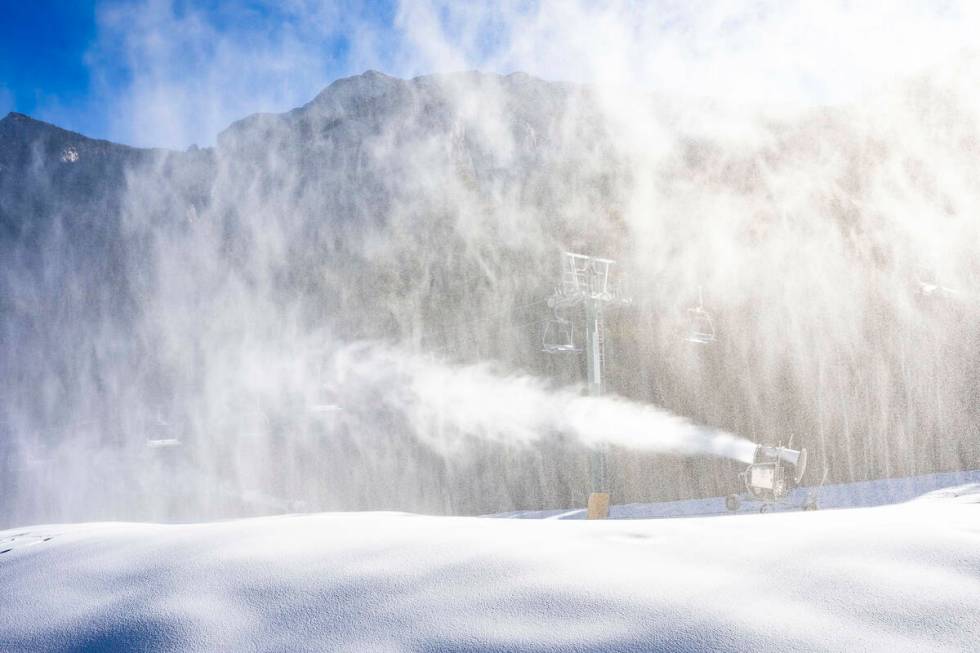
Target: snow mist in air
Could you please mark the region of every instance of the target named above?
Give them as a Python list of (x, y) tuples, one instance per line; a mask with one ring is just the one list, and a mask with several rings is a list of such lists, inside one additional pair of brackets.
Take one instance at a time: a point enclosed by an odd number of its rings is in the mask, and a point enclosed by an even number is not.
[(418, 439), (445, 455), (461, 454), (475, 439), (522, 446), (555, 436), (570, 437), (589, 447), (609, 445), (632, 450), (674, 454), (713, 455), (751, 463), (756, 444), (725, 431), (695, 424), (666, 410), (618, 397), (588, 397), (577, 387), (553, 388), (542, 378), (526, 375), (505, 375), (488, 364), (452, 366), (431, 357), (404, 354), (382, 346), (362, 345), (340, 350), (328, 367), (337, 381), (334, 392), (340, 402), (337, 409), (377, 411), (381, 406), (408, 421)]
[[(536, 3), (488, 9), (437, 2), (400, 4), (397, 48), (383, 47), (345, 11), (320, 13), (309, 3), (289, 3), (300, 29), (264, 35), (224, 33), (195, 10), (151, 2), (106, 13), (91, 61), (129, 62), (132, 85), (108, 110), (117, 140), (132, 144), (213, 144), (188, 151), (134, 151), (51, 131), (50, 143), (19, 137), (1, 149), (0, 223), (13, 226), (0, 246), (0, 523), (92, 519), (201, 519), (295, 510), (401, 510), (459, 514), (580, 506), (589, 492), (589, 447), (609, 445), (610, 490), (617, 504), (712, 496), (732, 492), (748, 448), (733, 432), (767, 445), (793, 440), (832, 483), (973, 468), (979, 459), (980, 225), (980, 103), (977, 54), (954, 49), (970, 42), (978, 14), (971, 3), (903, 4), (781, 3), (749, 10), (730, 3)], [(606, 388), (627, 399), (582, 397), (576, 388), (585, 375), (581, 355), (542, 353), (542, 322), (554, 317), (543, 302), (556, 289), (562, 250), (616, 259), (634, 303), (608, 315)], [(337, 26), (360, 36), (343, 75), (314, 68), (323, 55), (317, 26)], [(689, 311), (702, 298), (718, 336), (706, 346), (688, 342)], [(806, 94), (842, 76), (847, 83), (818, 98)]]

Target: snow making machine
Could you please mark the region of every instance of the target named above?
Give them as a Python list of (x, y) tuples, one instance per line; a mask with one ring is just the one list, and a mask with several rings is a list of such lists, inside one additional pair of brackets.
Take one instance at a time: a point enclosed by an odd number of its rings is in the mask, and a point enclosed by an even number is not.
[[(739, 476), (739, 480), (744, 484), (746, 491), (744, 495), (732, 494), (726, 497), (726, 509), (731, 512), (736, 512), (744, 501), (760, 503), (760, 512), (766, 512), (775, 506), (792, 506), (789, 497), (793, 490), (799, 487), (807, 467), (807, 449), (794, 450), (780, 445), (775, 447), (760, 445), (756, 449), (753, 462)], [(818, 507), (815, 495), (808, 493), (800, 508), (804, 510), (814, 510)]]

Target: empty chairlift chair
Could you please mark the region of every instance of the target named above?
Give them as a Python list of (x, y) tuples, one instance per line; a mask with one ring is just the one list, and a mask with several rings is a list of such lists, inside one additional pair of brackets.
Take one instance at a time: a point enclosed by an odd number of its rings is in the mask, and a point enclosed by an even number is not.
[(570, 321), (559, 316), (556, 311), (555, 317), (546, 322), (543, 330), (542, 339), (542, 351), (549, 353), (571, 352), (578, 351), (575, 343), (574, 330)]
[(914, 291), (917, 296), (924, 297), (942, 299), (951, 298), (958, 295), (957, 291), (942, 284), (936, 270), (924, 265), (917, 265), (914, 272)]
[(702, 291), (699, 286), (699, 302), (697, 306), (688, 309), (688, 315), (689, 327), (686, 339), (689, 342), (700, 344), (709, 344), (715, 342), (716, 338), (716, 334), (713, 321), (710, 313), (704, 308)]

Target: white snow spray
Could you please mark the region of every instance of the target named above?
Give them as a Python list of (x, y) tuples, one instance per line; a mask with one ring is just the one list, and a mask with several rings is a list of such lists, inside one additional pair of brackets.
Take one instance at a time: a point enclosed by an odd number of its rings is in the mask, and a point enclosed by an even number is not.
[(490, 363), (455, 366), (429, 356), (406, 354), (384, 345), (359, 345), (341, 349), (332, 359), (329, 370), (336, 382), (329, 384), (342, 409), (364, 410), (375, 414), (380, 407), (403, 418), (418, 439), (447, 457), (463, 452), (474, 439), (506, 444), (529, 445), (551, 435), (570, 437), (589, 447), (608, 445), (649, 452), (694, 455), (712, 455), (751, 463), (756, 444), (720, 429), (694, 423), (664, 409), (614, 396), (595, 397), (583, 396), (577, 387), (553, 387), (544, 378), (504, 372)]
[[(692, 2), (666, 12), (662, 3), (510, 3), (503, 9), (436, 1), (401, 3), (395, 46), (351, 12), (294, 2), (280, 30), (229, 33), (205, 12), (146, 1), (103, 13), (90, 65), (126, 65), (132, 83), (106, 101), (114, 139), (138, 145), (206, 145), (186, 152), (120, 149), (14, 116), (2, 127), (0, 275), (0, 525), (85, 520), (189, 520), (291, 510), (399, 510), (459, 514), (579, 504), (588, 488), (586, 446), (612, 445), (615, 501), (632, 502), (714, 496), (731, 490), (732, 466), (708, 455), (746, 460), (751, 445), (733, 435), (685, 420), (648, 402), (772, 443), (793, 436), (838, 482), (973, 468), (980, 457), (977, 344), (980, 340), (979, 191), (980, 57), (959, 47), (973, 42), (974, 3), (926, 10), (897, 3), (873, 45), (864, 26), (882, 22), (880, 3), (771, 3), (768, 10)], [(634, 303), (609, 323), (611, 387), (636, 399), (582, 397), (577, 360), (540, 355), (540, 301), (554, 290), (562, 250), (614, 258), (628, 279)], [(323, 69), (321, 28), (362, 35), (342, 67)], [(692, 306), (703, 304), (715, 322), (717, 342), (703, 347), (686, 341)], [(340, 344), (325, 358), (309, 352), (355, 340), (405, 343), (406, 347)], [(817, 78), (840, 92), (813, 94)], [(416, 352), (432, 348), (446, 354), (443, 362)], [(452, 365), (489, 358), (501, 363)]]

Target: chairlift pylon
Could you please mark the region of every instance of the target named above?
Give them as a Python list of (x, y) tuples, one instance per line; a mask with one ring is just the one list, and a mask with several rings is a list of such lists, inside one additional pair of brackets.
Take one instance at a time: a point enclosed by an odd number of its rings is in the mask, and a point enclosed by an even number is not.
[(698, 290), (699, 296), (699, 301), (697, 306), (688, 309), (689, 329), (686, 339), (689, 342), (699, 344), (709, 344), (715, 342), (716, 338), (716, 334), (711, 314), (704, 308), (702, 288), (699, 286)]

